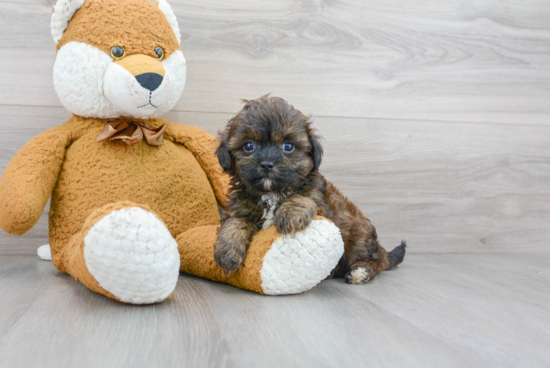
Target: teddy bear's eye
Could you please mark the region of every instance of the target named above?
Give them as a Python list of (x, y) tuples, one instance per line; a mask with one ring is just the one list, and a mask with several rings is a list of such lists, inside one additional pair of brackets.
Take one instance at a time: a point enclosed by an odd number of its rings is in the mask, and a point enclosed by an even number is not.
[(125, 56), (125, 51), (123, 47), (118, 46), (114, 46), (111, 50), (111, 56), (115, 59), (119, 59)]
[(164, 56), (164, 50), (160, 47), (156, 47), (155, 50), (155, 52), (159, 59), (162, 60)]

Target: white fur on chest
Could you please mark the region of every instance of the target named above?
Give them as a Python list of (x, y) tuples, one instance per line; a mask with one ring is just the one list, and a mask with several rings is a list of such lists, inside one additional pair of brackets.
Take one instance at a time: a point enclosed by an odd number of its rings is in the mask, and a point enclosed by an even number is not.
[(262, 195), (259, 205), (264, 205), (268, 206), (264, 210), (263, 215), (261, 219), (265, 221), (262, 226), (262, 230), (265, 230), (273, 225), (274, 213), (278, 207), (280, 199), (278, 194), (274, 193), (269, 193)]

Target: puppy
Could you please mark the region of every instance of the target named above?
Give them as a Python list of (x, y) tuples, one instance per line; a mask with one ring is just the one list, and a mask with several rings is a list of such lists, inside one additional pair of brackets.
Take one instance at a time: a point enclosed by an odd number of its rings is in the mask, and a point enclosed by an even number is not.
[(229, 121), (225, 129), (219, 132), (219, 144), (216, 153), (221, 166), (231, 177), (231, 189), (229, 195), (229, 213), (222, 221), (215, 247), (215, 261), (227, 274), (236, 271), (244, 261), (250, 241), (256, 232), (274, 225), (280, 234), (293, 234), (305, 229), (316, 215), (324, 216), (334, 222), (341, 232), (345, 246), (345, 253), (328, 278), (344, 278), (348, 283), (361, 284), (370, 280), (382, 271), (396, 266), (403, 261), (406, 245), (405, 241), (388, 254), (378, 243), (375, 228), (359, 209), (344, 196), (318, 172), (323, 153), (319, 138), (312, 129), (310, 120), (283, 99), (266, 95), (255, 100), (245, 102), (243, 109)]

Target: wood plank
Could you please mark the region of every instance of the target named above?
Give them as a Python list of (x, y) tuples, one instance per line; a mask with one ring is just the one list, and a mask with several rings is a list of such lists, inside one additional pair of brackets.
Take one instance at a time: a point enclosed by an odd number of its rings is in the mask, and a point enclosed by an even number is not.
[[(550, 355), (548, 351), (550, 314), (545, 303), (539, 301), (548, 298), (550, 290), (550, 253), (546, 252), (538, 255), (441, 255), (412, 257), (406, 261), (412, 260), (415, 264), (404, 264), (396, 270), (382, 275), (384, 286), (368, 294), (357, 288), (350, 288), (355, 295), (388, 310), (464, 353), (480, 357), (492, 366), (522, 367), (533, 366), (545, 367), (550, 363)], [(402, 278), (408, 267), (413, 267), (406, 281)], [(387, 296), (398, 294), (401, 302), (397, 303)]]
[(375, 119), (339, 119), (322, 117), (315, 120), (321, 134), (326, 137), (324, 162), (320, 170), (332, 181), (372, 220), (384, 245), (390, 249), (403, 238), (409, 241), (410, 251), (433, 252), (518, 252), (547, 250), (550, 233), (550, 152), (548, 127), (539, 126), (381, 120)]
[[(318, 116), (370, 117), (395, 119), (438, 120), (478, 122), (548, 124), (550, 89), (550, 12), (545, 0), (511, 2), (462, 0), (458, 2), (425, 0), (416, 1), (396, 0), (386, 2), (345, 0), (336, 2), (287, 0), (272, 2), (205, 0), (171, 0), (172, 5), (180, 23), (183, 34), (182, 48), (188, 61), (188, 83), (182, 98), (176, 107), (177, 111), (232, 112), (238, 110), (241, 98), (255, 98), (269, 91), (287, 98), (307, 112)], [(49, 18), (53, 1), (25, 0), (25, 2), (1, 1), (0, 47), (3, 55), (0, 61), (0, 101), (4, 104), (60, 106), (52, 85), (52, 69), (55, 52), (49, 29)]]
[(550, 362), (550, 354), (547, 348), (550, 337), (550, 316), (546, 307), (550, 301), (550, 253), (542, 255), (410, 255), (398, 269), (382, 274), (372, 282), (361, 286), (344, 284), (341, 280), (329, 280), (307, 293), (282, 297), (268, 297), (185, 275), (181, 275), (173, 298), (158, 305), (146, 306), (124, 305), (89, 291), (69, 277), (58, 272), (51, 264), (26, 256), (8, 256), (0, 258), (0, 362), (0, 367), (35, 366), (47, 367), (96, 366), (108, 367), (145, 366), (239, 367), (246, 366), (279, 367), (331, 367), (336, 366), (405, 367), (515, 367), (519, 366), (546, 367)]
[[(341, 189), (375, 224), (383, 245), (389, 249), (398, 244), (401, 239), (408, 239), (411, 253), (452, 252), (534, 252), (547, 250), (547, 241), (550, 237), (550, 147), (548, 143), (550, 127), (531, 125), (512, 125), (341, 118), (313, 117), (315, 127), (324, 138), (325, 157), (320, 171)], [(12, 106), (0, 106), (0, 115), (14, 117), (15, 126), (0, 125), (0, 174), (19, 148), (33, 136), (67, 119), (69, 115), (63, 108)], [(34, 253), (37, 246), (47, 242), (47, 220), (45, 212), (38, 225), (28, 234), (20, 238), (0, 233), (0, 252)], [(231, 114), (172, 112), (165, 117), (174, 122), (197, 126), (214, 134), (225, 125)]]

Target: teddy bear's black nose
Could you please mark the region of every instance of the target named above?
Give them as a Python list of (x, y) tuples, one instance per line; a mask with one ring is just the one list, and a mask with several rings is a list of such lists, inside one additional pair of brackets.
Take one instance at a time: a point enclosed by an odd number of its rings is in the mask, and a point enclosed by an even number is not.
[(163, 78), (161, 75), (154, 73), (144, 73), (135, 77), (138, 82), (139, 82), (141, 86), (151, 91), (151, 92), (155, 90), (159, 87), (163, 80)]

